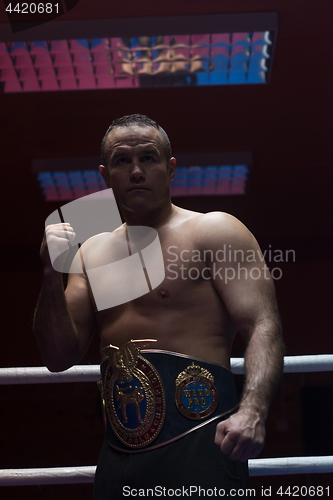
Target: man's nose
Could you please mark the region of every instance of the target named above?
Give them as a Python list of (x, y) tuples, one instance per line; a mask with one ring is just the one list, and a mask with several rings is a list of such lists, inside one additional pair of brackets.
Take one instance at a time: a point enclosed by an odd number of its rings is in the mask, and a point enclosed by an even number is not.
[(145, 178), (144, 171), (140, 162), (138, 159), (133, 159), (130, 175), (132, 180), (133, 179), (136, 180), (136, 179)]

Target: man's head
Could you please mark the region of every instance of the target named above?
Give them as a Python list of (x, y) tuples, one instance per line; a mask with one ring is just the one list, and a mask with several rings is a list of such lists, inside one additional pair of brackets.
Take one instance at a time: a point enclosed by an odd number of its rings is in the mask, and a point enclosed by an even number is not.
[(172, 153), (170, 141), (164, 129), (155, 121), (149, 118), (145, 115), (137, 114), (130, 115), (126, 115), (118, 119), (113, 120), (112, 124), (108, 128), (103, 138), (101, 146), (101, 159), (103, 165), (107, 166), (107, 140), (109, 135), (113, 129), (121, 127), (128, 127), (132, 126), (145, 127), (152, 127), (159, 131), (161, 135), (163, 143), (163, 147), (166, 161), (168, 166), (169, 161), (172, 156)]
[(113, 190), (114, 195), (122, 214), (126, 221), (134, 214), (139, 217), (144, 218), (153, 214), (166, 211), (171, 207), (170, 190), (169, 183), (173, 181), (176, 163), (175, 158), (171, 157), (171, 149), (169, 140), (165, 132), (157, 123), (142, 115), (129, 115), (114, 121), (104, 136), (101, 149), (103, 164), (99, 168), (107, 186)]

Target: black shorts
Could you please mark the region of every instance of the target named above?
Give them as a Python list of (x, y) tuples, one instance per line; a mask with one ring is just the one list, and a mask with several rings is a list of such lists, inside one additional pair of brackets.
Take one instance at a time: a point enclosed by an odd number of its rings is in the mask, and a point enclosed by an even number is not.
[(131, 453), (121, 452), (112, 448), (105, 439), (99, 459), (95, 478), (94, 491), (94, 500), (114, 500), (137, 497), (150, 498), (166, 498), (170, 497), (191, 498), (207, 497), (218, 498), (230, 496), (234, 498), (244, 498), (243, 490), (238, 496), (237, 490), (242, 490), (250, 487), (247, 463), (233, 461), (223, 454), (214, 442), (217, 419), (174, 442), (153, 450), (137, 453)]

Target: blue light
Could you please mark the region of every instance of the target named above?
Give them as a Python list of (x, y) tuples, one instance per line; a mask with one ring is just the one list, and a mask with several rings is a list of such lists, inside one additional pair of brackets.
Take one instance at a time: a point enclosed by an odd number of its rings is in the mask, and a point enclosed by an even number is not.
[(176, 170), (174, 181), (170, 186), (171, 196), (214, 195), (239, 194), (245, 194), (247, 180), (249, 169), (248, 165), (223, 165), (221, 166), (214, 166), (178, 167)]

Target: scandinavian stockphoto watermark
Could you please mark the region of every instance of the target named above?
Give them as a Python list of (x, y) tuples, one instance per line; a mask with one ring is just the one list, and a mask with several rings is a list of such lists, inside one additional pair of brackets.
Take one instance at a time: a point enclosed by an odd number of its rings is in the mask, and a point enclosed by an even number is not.
[[(270, 274), (276, 281), (282, 277), (282, 270), (275, 263), (295, 261), (295, 252), (291, 250), (283, 251), (270, 248), (262, 254), (260, 250), (241, 250), (225, 244), (215, 251), (208, 249), (201, 251), (195, 249), (189, 250), (172, 245), (164, 249), (164, 256), (157, 231), (151, 227), (141, 226), (122, 226), (122, 222), (112, 189), (107, 189), (75, 200), (63, 206), (49, 215), (45, 222), (47, 242), (52, 265), (55, 270), (64, 273), (86, 273), (95, 301), (97, 309), (100, 311), (132, 301), (148, 293), (158, 287), (164, 279), (175, 280), (219, 279), (227, 284), (234, 279), (247, 280), (270, 279)], [(55, 240), (54, 232), (47, 227), (57, 225), (57, 231), (63, 236)], [(110, 234), (116, 230), (116, 236), (110, 241)], [(274, 264), (270, 271), (266, 262)], [(92, 246), (99, 251), (91, 252)], [(68, 223), (73, 231), (69, 230)]]
[[(205, 249), (201, 251), (197, 249), (181, 249), (174, 245), (167, 247), (166, 268), (168, 272), (167, 278), (171, 280), (184, 279), (196, 280), (200, 278), (206, 280), (215, 279), (219, 279), (227, 283), (236, 279), (257, 280), (261, 278), (268, 279), (272, 278), (278, 280), (282, 278), (282, 269), (275, 263), (295, 262), (295, 250), (285, 250), (273, 249), (271, 245), (263, 252), (259, 249), (236, 249), (230, 244), (223, 244), (220, 248), (214, 251), (211, 249)], [(267, 264), (274, 264), (270, 268)]]

